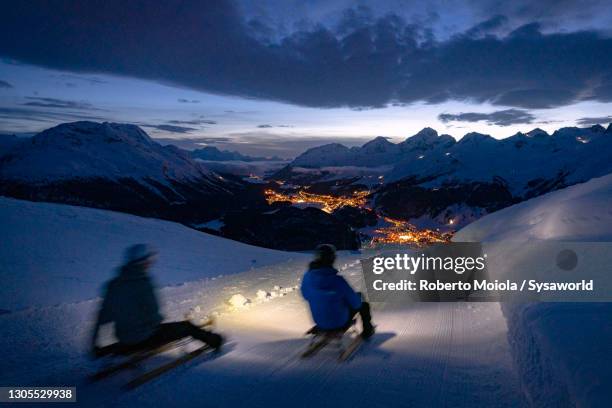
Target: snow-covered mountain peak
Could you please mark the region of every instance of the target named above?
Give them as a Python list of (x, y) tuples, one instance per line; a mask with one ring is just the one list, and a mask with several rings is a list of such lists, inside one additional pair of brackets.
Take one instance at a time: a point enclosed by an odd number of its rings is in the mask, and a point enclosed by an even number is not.
[(331, 143), (309, 149), (297, 158), (306, 157), (319, 155), (323, 154), (326, 155), (343, 154), (347, 154), (351, 149), (344, 145), (339, 143)]
[(594, 133), (602, 133), (606, 132), (606, 128), (605, 128), (601, 125), (597, 124), (592, 126), (591, 125), (590, 131)]
[(384, 146), (393, 145), (393, 143), (389, 141), (387, 137), (381, 136), (379, 136), (369, 141), (362, 145), (363, 148), (370, 146)]
[(187, 153), (176, 147), (162, 146), (154, 141), (138, 126), (127, 124), (84, 122), (65, 123), (36, 134), (28, 143), (22, 143), (10, 150), (0, 163), (0, 177), (4, 179), (38, 181), (49, 181), (94, 178), (117, 179), (121, 178), (154, 179), (164, 183), (168, 180), (193, 180), (211, 174), (190, 158)]
[(438, 136), (438, 134), (436, 130), (430, 127), (425, 127), (414, 136), (428, 137), (432, 138)]
[(419, 141), (420, 142), (424, 142), (426, 141), (433, 142), (438, 138), (438, 134), (437, 131), (429, 127), (425, 127), (427, 128), (424, 128), (414, 135), (407, 138), (405, 142), (409, 142), (410, 141), (415, 142)]
[(385, 137), (380, 136), (366, 143), (361, 147), (363, 151), (374, 153), (383, 153), (393, 149), (397, 149), (397, 145), (396, 145), (391, 142)]
[(426, 127), (414, 135), (408, 138), (403, 142), (399, 144), (401, 150), (407, 152), (420, 151), (424, 151), (439, 147), (447, 148), (453, 145), (457, 141), (451, 136), (446, 134), (438, 136), (438, 132), (431, 128)]
[(63, 145), (79, 147), (85, 144), (94, 145), (92, 144), (101, 145), (115, 143), (127, 143), (133, 145), (150, 145), (156, 143), (141, 129), (135, 125), (120, 123), (113, 123), (107, 122), (101, 123), (83, 121), (79, 122), (65, 123), (46, 130), (38, 134), (32, 138), (32, 144), (39, 145), (50, 145), (59, 146)]
[(293, 166), (313, 167), (325, 165), (342, 165), (351, 154), (351, 149), (339, 143), (331, 143), (309, 149), (297, 157), (292, 163)]
[(536, 128), (526, 133), (525, 135), (530, 138), (548, 138), (550, 135), (546, 132), (543, 130), (539, 128)]
[(470, 132), (465, 135), (458, 143), (463, 146), (464, 145), (472, 145), (488, 143), (494, 143), (498, 141), (489, 135), (484, 134), (476, 132)]

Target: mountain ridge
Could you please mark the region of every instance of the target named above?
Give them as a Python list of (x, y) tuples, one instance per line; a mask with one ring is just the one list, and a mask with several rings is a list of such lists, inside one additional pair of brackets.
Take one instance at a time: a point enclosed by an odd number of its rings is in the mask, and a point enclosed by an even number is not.
[(192, 158), (188, 152), (175, 146), (161, 146), (136, 125), (81, 121), (62, 124), (43, 131), (11, 148), (0, 157), (0, 195), (29, 200), (53, 202), (101, 208), (182, 222), (202, 222), (220, 215), (228, 208), (252, 200), (255, 204), (259, 195), (249, 190), (247, 185), (239, 180), (229, 180), (207, 169)]
[[(338, 144), (320, 146), (306, 151), (273, 176), (294, 185), (307, 185), (320, 191), (324, 186), (341, 194), (348, 194), (356, 189), (370, 189), (372, 203), (383, 215), (420, 222), (429, 227), (463, 226), (485, 214), (542, 194), (612, 172), (612, 126), (595, 125), (588, 127), (564, 127), (550, 134), (537, 128), (525, 133), (519, 132), (505, 139), (498, 139), (476, 132), (469, 132), (457, 141), (449, 135), (439, 135), (434, 129), (426, 128), (401, 142), (394, 143), (379, 137), (360, 146), (351, 148)], [(342, 170), (355, 168), (354, 175)]]
[[(345, 165), (359, 165), (350, 160), (356, 160), (361, 152), (365, 150), (374, 153), (396, 152), (395, 148), (401, 152), (413, 151), (417, 147), (424, 151), (440, 145), (448, 147), (461, 142), (465, 143), (474, 139), (481, 139), (497, 143), (501, 143), (507, 140), (514, 140), (523, 138), (533, 140), (548, 140), (574, 136), (578, 133), (584, 132), (595, 133), (612, 133), (612, 122), (605, 129), (601, 124), (582, 128), (578, 127), (565, 127), (556, 130), (551, 134), (539, 128), (535, 128), (528, 132), (519, 132), (506, 138), (496, 139), (489, 135), (476, 132), (469, 132), (457, 140), (453, 136), (446, 134), (440, 134), (432, 128), (426, 127), (401, 142), (395, 143), (391, 142), (388, 137), (378, 136), (360, 146), (349, 147), (337, 142), (325, 144), (308, 149), (293, 160), (288, 166), (313, 167), (338, 165), (339, 161)], [(329, 158), (331, 160), (337, 159), (334, 163), (320, 160), (311, 161), (314, 155), (323, 152), (329, 154), (335, 151), (351, 157)], [(380, 162), (366, 161), (361, 164), (366, 167), (385, 164), (382, 158)], [(385, 146), (384, 150), (371, 150), (375, 147)]]
[(195, 159), (224, 162), (225, 161), (242, 161), (246, 162), (261, 161), (278, 161), (283, 160), (276, 156), (268, 157), (261, 157), (245, 155), (236, 151), (222, 150), (214, 146), (205, 146), (205, 147), (193, 150), (190, 153), (191, 157)]

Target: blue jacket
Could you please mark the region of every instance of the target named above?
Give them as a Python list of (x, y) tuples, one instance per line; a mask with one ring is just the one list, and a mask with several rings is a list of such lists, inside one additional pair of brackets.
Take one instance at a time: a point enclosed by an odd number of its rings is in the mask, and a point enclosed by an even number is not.
[(313, 320), (319, 328), (326, 330), (341, 328), (347, 324), (351, 317), (351, 309), (356, 310), (361, 307), (361, 296), (352, 289), (343, 277), (339, 276), (338, 272), (335, 268), (327, 266), (311, 266), (311, 267), (306, 273), (303, 278), (301, 286), (301, 291), (303, 296), (309, 303)]

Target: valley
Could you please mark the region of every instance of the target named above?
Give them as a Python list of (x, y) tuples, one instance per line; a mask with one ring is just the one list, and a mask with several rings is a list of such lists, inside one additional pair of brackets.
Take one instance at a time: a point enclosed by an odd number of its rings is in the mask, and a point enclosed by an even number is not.
[(299, 187), (291, 192), (278, 191), (270, 188), (265, 190), (266, 201), (271, 205), (275, 203), (290, 203), (295, 206), (302, 207), (316, 207), (327, 213), (331, 214), (344, 207), (354, 207), (374, 213), (377, 221), (375, 225), (361, 228), (360, 232), (362, 236), (362, 246), (371, 247), (383, 244), (400, 244), (412, 247), (419, 247), (438, 242), (449, 242), (453, 235), (452, 230), (442, 232), (438, 229), (420, 229), (409, 222), (384, 216), (372, 209), (369, 203), (370, 190), (357, 190), (348, 195), (318, 194), (309, 192), (307, 187)]
[(612, 172), (609, 154), (612, 144), (612, 126), (601, 126), (561, 128), (551, 134), (537, 129), (498, 140), (472, 131), (458, 140), (427, 127), (397, 144), (380, 136), (360, 146), (349, 147), (336, 143), (312, 147), (290, 161), (251, 156), (215, 149), (188, 151), (173, 145), (162, 145), (136, 125), (82, 121), (61, 124), (14, 143), (0, 153), (0, 195), (33, 201), (62, 203), (110, 210), (178, 222), (197, 230), (257, 246), (288, 251), (308, 251), (323, 242), (334, 244), (338, 249), (351, 250), (391, 244), (414, 247), (450, 240), (454, 232), (488, 214), (529, 199)]

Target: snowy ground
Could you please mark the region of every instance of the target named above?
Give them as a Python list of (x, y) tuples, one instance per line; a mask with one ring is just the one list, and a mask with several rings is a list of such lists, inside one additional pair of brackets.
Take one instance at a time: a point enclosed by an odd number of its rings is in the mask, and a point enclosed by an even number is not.
[[(1, 362), (1, 384), (69, 384), (78, 386), (79, 402), (92, 406), (168, 406), (180, 401), (181, 406), (306, 406), (332, 399), (336, 406), (443, 406), (520, 406), (522, 402), (506, 339), (506, 328), (498, 304), (487, 303), (479, 304), (416, 304), (407, 310), (375, 307), (374, 315), (378, 330), (376, 336), (348, 363), (338, 364), (335, 350), (325, 350), (311, 361), (302, 361), (296, 356), (307, 343), (302, 333), (312, 324), (306, 306), (296, 290), (266, 301), (256, 299), (257, 290), (273, 291), (276, 284), (290, 289), (298, 284), (304, 265), (297, 261), (231, 276), (213, 281), (205, 281), (165, 288), (161, 292), (166, 305), (165, 312), (170, 319), (180, 319), (185, 311), (200, 306), (202, 310), (217, 310), (217, 329), (228, 337), (228, 344), (224, 352), (213, 359), (202, 358), (130, 393), (119, 392), (119, 386), (132, 375), (127, 372), (102, 384), (86, 385), (82, 379), (97, 367), (98, 363), (87, 360), (85, 352), (96, 301), (88, 301), (41, 309), (17, 312), (0, 317), (3, 334), (0, 345), (8, 357)], [(236, 309), (223, 302), (235, 293), (240, 293), (254, 302), (247, 307)], [(342, 272), (359, 284), (359, 266), (354, 264)]]
[[(536, 407), (576, 406), (583, 407), (612, 407), (612, 326), (610, 322), (612, 303), (607, 302), (591, 303), (519, 303), (504, 303), (502, 310), (508, 322), (512, 353), (528, 400)], [(612, 199), (612, 174), (532, 199), (489, 215), (468, 226), (455, 235), (454, 241), (484, 241), (484, 251), (490, 255), (489, 272), (492, 278), (502, 280), (510, 277), (526, 265), (542, 273), (560, 271), (539, 251), (532, 251), (541, 242), (562, 242), (565, 247), (575, 249), (578, 255), (578, 267), (572, 274), (601, 278), (601, 274), (609, 274), (612, 261)], [(602, 280), (595, 279), (596, 284), (604, 284)]]
[[(248, 253), (259, 249), (242, 245), (239, 250), (230, 242), (191, 231), (179, 225), (101, 211), (7, 200), (1, 210), (17, 235), (29, 239), (26, 246), (15, 246), (4, 253), (12, 259), (11, 268), (3, 266), (1, 278), (18, 280), (20, 274), (34, 274), (25, 261), (30, 254), (38, 253), (38, 274), (47, 267), (56, 272), (58, 259), (44, 248), (58, 249), (49, 235), (32, 233), (48, 219), (56, 221), (67, 232), (57, 239), (69, 237), (75, 249), (102, 233), (107, 235), (98, 244), (104, 251), (90, 245), (85, 252), (96, 254), (97, 272), (91, 284), (71, 294), (58, 293), (60, 285), (48, 286), (49, 299), (61, 299), (36, 307), (22, 307), (0, 315), (0, 349), (4, 350), (0, 363), (0, 385), (77, 385), (79, 404), (89, 406), (310, 406), (328, 403), (335, 406), (431, 406), (523, 406), (524, 402), (508, 345), (506, 324), (498, 303), (419, 304), (400, 309), (392, 305), (374, 305), (374, 319), (379, 332), (350, 362), (338, 364), (334, 350), (325, 350), (308, 362), (296, 358), (307, 342), (302, 333), (312, 324), (305, 304), (295, 289), (309, 259), (305, 256), (264, 250), (258, 255), (268, 263), (253, 269)], [(101, 364), (87, 359), (89, 332), (98, 302), (92, 295), (92, 287), (102, 278), (107, 279), (118, 261), (116, 252), (130, 240), (148, 238), (159, 240), (165, 234), (176, 238), (153, 242), (160, 248), (159, 281), (168, 280), (160, 292), (168, 320), (181, 319), (190, 309), (195, 316), (216, 312), (218, 330), (227, 336), (228, 342), (223, 352), (213, 358), (203, 357), (131, 392), (120, 392), (119, 387), (133, 373), (127, 372), (100, 384), (87, 384), (83, 379)], [(232, 274), (219, 277), (207, 265), (197, 246), (189, 239), (208, 239), (208, 245), (218, 244), (209, 256), (232, 266)], [(362, 286), (357, 254), (344, 254), (338, 263), (342, 273), (357, 287)], [(86, 264), (83, 251), (62, 252), (63, 267)], [(232, 307), (226, 301), (236, 294), (241, 294), (252, 301), (245, 307)], [(14, 303), (23, 306), (33, 298), (26, 289), (23, 298), (13, 291)], [(170, 266), (177, 263), (185, 266), (178, 276), (172, 276)], [(200, 262), (184, 263), (189, 254), (202, 257)], [(121, 217), (130, 227), (123, 229), (115, 217)], [(258, 290), (270, 293), (268, 300), (257, 296)], [(172, 357), (166, 354), (150, 363), (158, 363)], [(5, 243), (10, 231), (4, 227), (1, 231)], [(9, 211), (20, 212), (20, 216), (6, 217)], [(57, 211), (65, 218), (57, 220)]]

